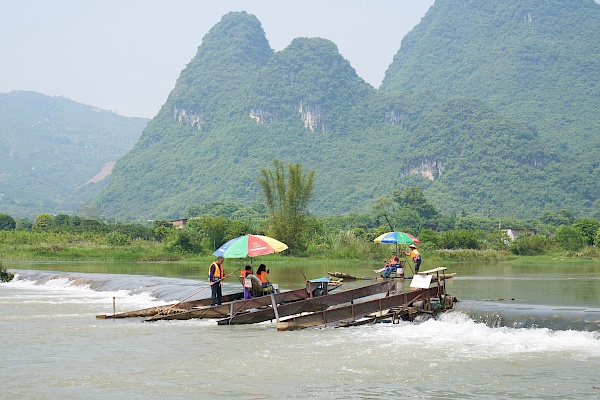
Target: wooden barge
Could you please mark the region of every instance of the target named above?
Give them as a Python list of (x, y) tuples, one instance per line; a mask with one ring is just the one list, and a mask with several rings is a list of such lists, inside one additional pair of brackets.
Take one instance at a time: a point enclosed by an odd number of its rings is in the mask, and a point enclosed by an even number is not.
[[(357, 288), (330, 294), (328, 290), (328, 279), (324, 278), (305, 282), (307, 287), (279, 293), (272, 291), (244, 301), (242, 292), (223, 296), (223, 304), (210, 307), (210, 299), (202, 299), (110, 315), (96, 315), (100, 319), (109, 319), (141, 317), (148, 321), (171, 320), (183, 320), (195, 318), (206, 318), (217, 319), (218, 325), (252, 324), (276, 319), (278, 330), (297, 330), (311, 327), (326, 326), (347, 327), (387, 320), (394, 322), (402, 320), (412, 321), (419, 315), (434, 315), (452, 308), (455, 299), (446, 293), (442, 272), (447, 268), (438, 268), (421, 272), (414, 276), (409, 293), (398, 292), (398, 280), (388, 279)], [(431, 286), (435, 277), (437, 285)]]
[[(387, 297), (372, 299), (331, 308), (324, 310), (277, 321), (277, 329), (281, 331), (296, 330), (320, 326), (331, 326), (344, 327), (361, 325), (386, 320), (397, 323), (401, 320), (412, 321), (419, 315), (435, 316), (439, 313), (452, 309), (456, 299), (446, 293), (445, 283), (442, 272), (447, 269), (442, 267), (420, 272), (414, 276), (410, 292), (394, 294), (388, 293)], [(430, 287), (435, 276), (437, 285)], [(388, 278), (387, 282), (393, 281)]]

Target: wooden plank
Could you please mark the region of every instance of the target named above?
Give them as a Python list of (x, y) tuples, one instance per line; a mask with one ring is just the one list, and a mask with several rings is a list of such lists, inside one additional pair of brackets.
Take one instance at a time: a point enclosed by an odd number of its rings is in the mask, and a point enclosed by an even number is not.
[[(324, 310), (334, 305), (342, 304), (351, 302), (357, 299), (381, 293), (387, 292), (393, 289), (395, 285), (393, 281), (389, 280), (345, 291), (286, 304), (279, 305), (277, 309), (280, 318), (305, 312), (311, 312)], [(276, 316), (273, 308), (268, 308), (263, 310), (255, 311), (223, 319), (218, 321), (219, 325), (249, 324), (273, 320)]]
[(436, 268), (424, 271), (420, 271), (417, 273), (422, 274), (429, 274), (437, 272), (440, 272), (448, 269), (445, 267), (438, 267)]
[[(270, 296), (263, 296), (245, 300), (239, 300), (212, 307), (208, 306), (197, 307), (177, 313), (173, 313), (165, 315), (153, 315), (145, 321), (172, 320), (185, 320), (195, 318), (224, 318), (229, 317), (231, 312), (235, 314), (247, 310), (269, 306), (271, 302)], [(305, 288), (301, 288), (295, 290), (278, 293), (274, 295), (277, 303), (288, 302), (295, 302), (308, 298), (308, 294)]]
[[(158, 314), (161, 310), (165, 310), (171, 307), (178, 309), (187, 309), (204, 306), (209, 306), (211, 301), (210, 297), (196, 300), (177, 303), (173, 303), (162, 306), (153, 307), (110, 315), (96, 315), (96, 319), (116, 319), (121, 318), (144, 317), (148, 317)], [(232, 301), (243, 299), (243, 292), (224, 295), (221, 300), (228, 303)]]
[(277, 330), (282, 331), (295, 330), (334, 323), (340, 321), (355, 321), (375, 312), (381, 312), (387, 309), (403, 306), (407, 306), (416, 300), (433, 297), (438, 295), (438, 287), (423, 289), (386, 297), (340, 307), (333, 308), (287, 319), (280, 321), (277, 325)]

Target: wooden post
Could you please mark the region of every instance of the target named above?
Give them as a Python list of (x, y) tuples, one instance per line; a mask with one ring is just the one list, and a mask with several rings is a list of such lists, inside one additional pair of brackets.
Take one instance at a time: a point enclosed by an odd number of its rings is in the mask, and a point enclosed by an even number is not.
[(271, 292), (270, 295), (272, 303), (272, 305), (276, 319), (276, 322), (279, 323), (279, 317), (276, 300), (273, 292)]

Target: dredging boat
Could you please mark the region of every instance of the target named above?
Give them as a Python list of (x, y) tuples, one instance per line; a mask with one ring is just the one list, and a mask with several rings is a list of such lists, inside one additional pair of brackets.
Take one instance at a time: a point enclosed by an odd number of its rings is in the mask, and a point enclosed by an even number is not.
[(327, 278), (320, 278), (307, 281), (306, 287), (293, 290), (281, 292), (274, 286), (262, 287), (259, 280), (240, 278), (241, 283), (246, 286), (252, 298), (244, 300), (244, 292), (222, 295), (222, 305), (210, 306), (211, 298), (206, 298), (176, 303), (119, 313), (96, 315), (96, 319), (146, 318), (146, 322), (162, 320), (185, 320), (195, 318), (220, 319), (229, 317), (270, 306), (295, 302), (322, 295), (326, 295), (331, 291), (342, 286), (341, 280), (331, 280)]
[[(424, 315), (433, 316), (452, 309), (456, 299), (452, 296), (447, 294), (442, 272), (447, 269), (443, 267), (433, 269), (420, 272), (414, 275), (410, 291), (405, 293), (397, 291), (393, 293), (389, 291), (386, 296), (338, 306), (277, 321), (277, 327), (278, 331), (298, 330), (312, 327), (325, 326), (347, 327), (379, 322), (387, 320), (397, 324), (400, 320), (413, 321), (417, 316)], [(387, 278), (383, 283), (390, 283), (395, 287), (395, 281)], [(436, 285), (432, 286), (434, 276)]]
[(398, 290), (398, 281), (391, 279), (380, 281), (354, 289), (350, 289), (335, 293), (328, 293), (341, 285), (341, 281), (332, 281), (327, 278), (307, 280), (304, 288), (281, 292), (253, 286), (251, 299), (243, 299), (243, 292), (223, 296), (223, 304), (210, 307), (210, 299), (194, 300), (110, 315), (96, 315), (97, 319), (111, 319), (141, 317), (144, 321), (181, 320), (196, 318), (216, 318), (219, 325), (252, 324), (276, 319), (278, 330), (295, 330), (323, 326), (349, 327), (388, 320), (395, 323), (401, 320), (412, 321), (419, 315), (434, 316), (439, 313), (452, 309), (455, 298), (447, 294), (442, 273), (447, 268), (438, 268), (418, 273), (413, 278), (410, 291), (405, 293)]

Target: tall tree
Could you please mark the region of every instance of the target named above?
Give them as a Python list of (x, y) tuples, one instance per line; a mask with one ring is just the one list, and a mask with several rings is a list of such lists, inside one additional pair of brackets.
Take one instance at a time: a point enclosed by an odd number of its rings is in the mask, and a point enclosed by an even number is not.
[(287, 171), (281, 161), (275, 158), (272, 162), (275, 169), (271, 170), (265, 168), (261, 168), (261, 176), (258, 180), (262, 187), (265, 199), (270, 212), (271, 224), (271, 234), (288, 245), (290, 253), (298, 254), (305, 249), (304, 234), (307, 226), (308, 204), (313, 195), (314, 170), (304, 174), (302, 164), (288, 164)]

